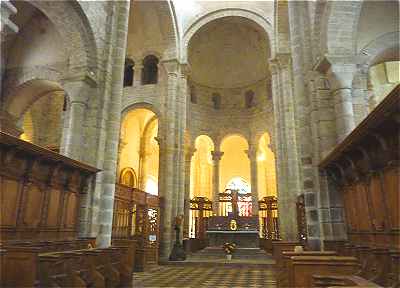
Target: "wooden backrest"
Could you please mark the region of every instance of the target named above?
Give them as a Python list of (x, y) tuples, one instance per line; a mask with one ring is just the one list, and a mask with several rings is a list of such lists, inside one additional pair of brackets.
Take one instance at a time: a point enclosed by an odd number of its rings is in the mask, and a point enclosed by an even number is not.
[(85, 189), (88, 179), (100, 170), (19, 139), (0, 131), (0, 238), (0, 242), (4, 242), (16, 240), (51, 240), (62, 239), (69, 240), (77, 237), (78, 217), (81, 193), (85, 193)]

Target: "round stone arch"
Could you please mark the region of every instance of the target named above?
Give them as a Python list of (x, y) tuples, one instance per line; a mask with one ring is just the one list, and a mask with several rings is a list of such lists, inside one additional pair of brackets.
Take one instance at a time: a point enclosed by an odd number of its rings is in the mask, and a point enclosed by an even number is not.
[(98, 59), (97, 54), (97, 48), (92, 27), (81, 5), (78, 1), (30, 1), (29, 4), (32, 5), (43, 13), (54, 25), (56, 29), (65, 43), (65, 48), (69, 58), (69, 69), (68, 74), (73, 75), (78, 72), (84, 75), (88, 74), (93, 76), (97, 69), (97, 63)]
[(53, 92), (65, 91), (63, 87), (57, 82), (52, 80), (35, 78), (27, 81), (17, 86), (9, 96), (4, 104), (4, 110), (12, 117), (19, 122), (20, 119), (33, 103), (43, 96), (47, 95)]
[(158, 120), (160, 124), (161, 114), (161, 112), (152, 104), (145, 102), (138, 102), (125, 107), (121, 112), (121, 119), (123, 119), (126, 115), (128, 113), (134, 110), (139, 109), (146, 109), (154, 113)]
[(391, 49), (399, 48), (399, 34), (396, 30), (396, 32), (390, 32), (382, 35), (372, 41), (358, 52), (364, 61), (360, 64), (366, 64), (368, 67), (378, 63), (382, 59), (380, 59), (385, 52)]
[(159, 7), (160, 18), (167, 19), (166, 28), (166, 33), (165, 38), (168, 39), (168, 44), (167, 49), (163, 53), (162, 57), (159, 58), (160, 60), (179, 59), (179, 33), (177, 23), (177, 19), (174, 6), (172, 1), (159, 1), (160, 9)]
[(191, 39), (196, 32), (201, 28), (207, 24), (215, 20), (227, 17), (240, 17), (248, 19), (252, 21), (261, 27), (265, 32), (269, 41), (270, 46), (271, 50), (271, 54), (273, 54), (274, 40), (273, 34), (274, 36), (273, 28), (268, 20), (264, 17), (256, 12), (244, 9), (234, 8), (227, 9), (222, 9), (214, 11), (198, 17), (190, 24), (188, 28), (185, 32), (183, 36), (181, 56), (181, 63), (188, 63), (188, 47)]
[[(233, 131), (232, 131), (225, 134), (221, 137), (218, 138), (217, 141), (214, 142), (215, 147), (219, 147), (218, 148), (221, 152), (221, 147), (224, 141), (228, 138), (232, 136), (237, 136), (242, 138), (246, 141), (247, 145), (247, 147), (250, 147), (249, 137), (245, 137), (247, 136), (241, 132)], [(218, 146), (215, 145), (219, 144), (218, 145)]]
[(325, 6), (315, 9), (320, 13), (323, 7), (323, 12), (321, 17), (322, 21), (319, 26), (321, 28), (317, 30), (320, 37), (320, 54), (322, 55), (326, 54), (337, 55), (354, 55), (356, 52), (356, 39), (357, 28), (360, 16), (361, 15), (362, 1), (329, 1), (325, 4), (318, 4)]

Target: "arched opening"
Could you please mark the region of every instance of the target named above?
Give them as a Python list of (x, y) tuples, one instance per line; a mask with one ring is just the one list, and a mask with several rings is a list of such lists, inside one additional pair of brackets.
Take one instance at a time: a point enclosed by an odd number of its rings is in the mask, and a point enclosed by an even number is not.
[(20, 136), (21, 139), (46, 148), (55, 152), (59, 153), (62, 135), (65, 109), (64, 109), (66, 100), (63, 91), (58, 91), (54, 92), (51, 92), (42, 96), (29, 106), (25, 113), (23, 113), (20, 119), (23, 133)]
[(257, 171), (258, 189), (259, 199), (269, 196), (277, 196), (276, 172), (275, 159), (275, 155), (271, 148), (271, 141), (270, 137), (268, 133), (264, 133), (260, 139), (258, 144), (257, 157)]
[(157, 84), (158, 80), (158, 65), (159, 61), (157, 57), (153, 55), (149, 55), (144, 58), (143, 62), (142, 79), (142, 85), (155, 84)]
[(140, 108), (129, 111), (123, 118), (121, 128), (119, 154), (119, 160), (118, 164), (119, 168), (119, 176), (128, 167), (138, 173), (138, 179), (137, 188), (154, 195), (158, 195), (158, 181), (159, 159), (159, 147), (156, 139), (158, 132), (158, 120), (156, 114), (147, 109)]
[(363, 88), (368, 90), (368, 106), (370, 111), (383, 100), (396, 85), (400, 83), (400, 53), (398, 19), (399, 3), (396, 1), (386, 1), (383, 6), (382, 3), (374, 1), (363, 1), (357, 28), (356, 42), (358, 52), (362, 57), (367, 58), (368, 68), (367, 83), (363, 83)]
[(133, 60), (129, 58), (127, 58), (125, 59), (124, 76), (124, 81), (123, 86), (126, 87), (133, 86), (134, 78), (134, 66), (135, 64)]
[(120, 174), (120, 178), (119, 183), (126, 186), (133, 188), (135, 188), (137, 187), (137, 183), (138, 181), (136, 173), (134, 169), (129, 167), (123, 168)]
[[(246, 183), (250, 183), (250, 162), (245, 150), (248, 150), (248, 144), (245, 138), (239, 135), (233, 135), (227, 137), (222, 141), (221, 146), (221, 151), (225, 154), (221, 157), (220, 166), (220, 187), (219, 191), (223, 192), (231, 180), (236, 177), (243, 179)], [(251, 192), (251, 186), (250, 189)]]
[(211, 153), (214, 149), (214, 145), (212, 139), (205, 135), (201, 135), (196, 138), (195, 143), (195, 148), (196, 150), (192, 158), (191, 165), (191, 193), (190, 191), (191, 198), (199, 196), (206, 197), (212, 200), (212, 190), (213, 180), (212, 176), (213, 170), (212, 154)]

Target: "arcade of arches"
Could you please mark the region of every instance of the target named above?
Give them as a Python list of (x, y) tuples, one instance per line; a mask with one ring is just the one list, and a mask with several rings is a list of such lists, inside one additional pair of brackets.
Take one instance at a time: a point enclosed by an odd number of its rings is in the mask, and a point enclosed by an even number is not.
[[(1, 240), (0, 255), (8, 267), (15, 267), (14, 248), (36, 247), (40, 252), (60, 253), (30, 264), (29, 272), (47, 268), (46, 273), (18, 279), (16, 269), (0, 270), (7, 277), (0, 279), (10, 286), (30, 286), (30, 278), (63, 287), (73, 283), (53, 275), (61, 272), (44, 263), (66, 258), (57, 242), (68, 241), (68, 251), (96, 245), (100, 259), (117, 259), (115, 252), (130, 258), (123, 262), (141, 275), (133, 283), (146, 287), (179, 285), (168, 276), (154, 281), (149, 266), (187, 258), (184, 263), (215, 261), (226, 263), (221, 245), (228, 242), (236, 244), (236, 261), (241, 264), (252, 258), (257, 269), (268, 268), (267, 283), (242, 276), (257, 287), (282, 281), (281, 286), (322, 286), (333, 279), (313, 277), (312, 273), (280, 279), (297, 261), (281, 253), (285, 248), (315, 250), (308, 261), (328, 261), (325, 256), (338, 256), (336, 275), (346, 274), (344, 266), (361, 262), (360, 279), (341, 280), (343, 285), (365, 285), (369, 281), (383, 286), (400, 285), (393, 273), (399, 266), (399, 170), (398, 144), (400, 61), (399, 2), (390, 0), (328, 1), (199, 1), (193, 0), (127, 1), (27, 1), (1, 0), (0, 158)], [(386, 267), (373, 278), (367, 267)], [(277, 275), (268, 270), (274, 262), (283, 272)], [(198, 282), (201, 287), (216, 284), (211, 279)], [(187, 273), (164, 267), (161, 273)], [(228, 280), (227, 286), (241, 287), (242, 283)], [(121, 277), (102, 281), (126, 281), (121, 271)], [(101, 265), (93, 257), (91, 265)], [(82, 274), (80, 281), (89, 282)], [(321, 270), (321, 275), (333, 273)]]

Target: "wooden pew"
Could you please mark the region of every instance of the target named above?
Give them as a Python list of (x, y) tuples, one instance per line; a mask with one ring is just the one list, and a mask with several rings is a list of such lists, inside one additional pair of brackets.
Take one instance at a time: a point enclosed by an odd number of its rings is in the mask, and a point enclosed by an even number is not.
[(132, 272), (131, 274), (132, 265), (129, 267), (125, 265), (123, 255), (128, 253), (129, 247), (108, 247), (110, 248), (71, 251), (48, 253), (43, 253), (38, 256), (39, 260), (39, 278), (36, 284), (42, 287), (94, 287), (98, 288), (107, 287), (130, 287), (132, 284)]
[(287, 251), (283, 251), (282, 254), (282, 264), (281, 268), (277, 271), (277, 282), (279, 287), (288, 287), (289, 283), (288, 278), (290, 271), (289, 263), (291, 259), (291, 257), (296, 256), (337, 256), (337, 252), (333, 251), (305, 251), (301, 252)]
[(276, 261), (276, 265), (278, 269), (282, 268), (282, 252), (285, 251), (294, 251), (294, 249), (296, 246), (300, 246), (302, 245), (298, 242), (290, 241), (275, 241), (273, 242), (272, 243), (272, 255), (275, 261)]
[[(355, 277), (359, 277), (353, 279), (364, 279), (365, 283), (369, 282), (369, 286), (377, 285), (388, 286), (398, 282), (398, 278), (399, 270), (395, 271), (391, 271), (393, 258), (391, 256), (398, 254), (397, 252), (382, 248), (375, 248), (371, 249), (356, 247), (355, 250), (358, 251), (359, 260), (361, 264), (358, 272), (353, 275)], [(325, 276), (317, 275), (313, 275), (314, 281), (318, 287), (327, 287), (334, 284), (338, 286), (347, 285), (350, 276), (324, 275)], [(389, 277), (396, 277), (397, 274), (397, 280), (392, 281)], [(392, 267), (396, 267), (395, 263)]]
[(359, 269), (360, 265), (355, 257), (335, 256), (291, 256), (288, 264), (289, 270), (289, 287), (313, 287), (313, 275), (317, 274), (322, 276), (325, 275), (354, 275)]

